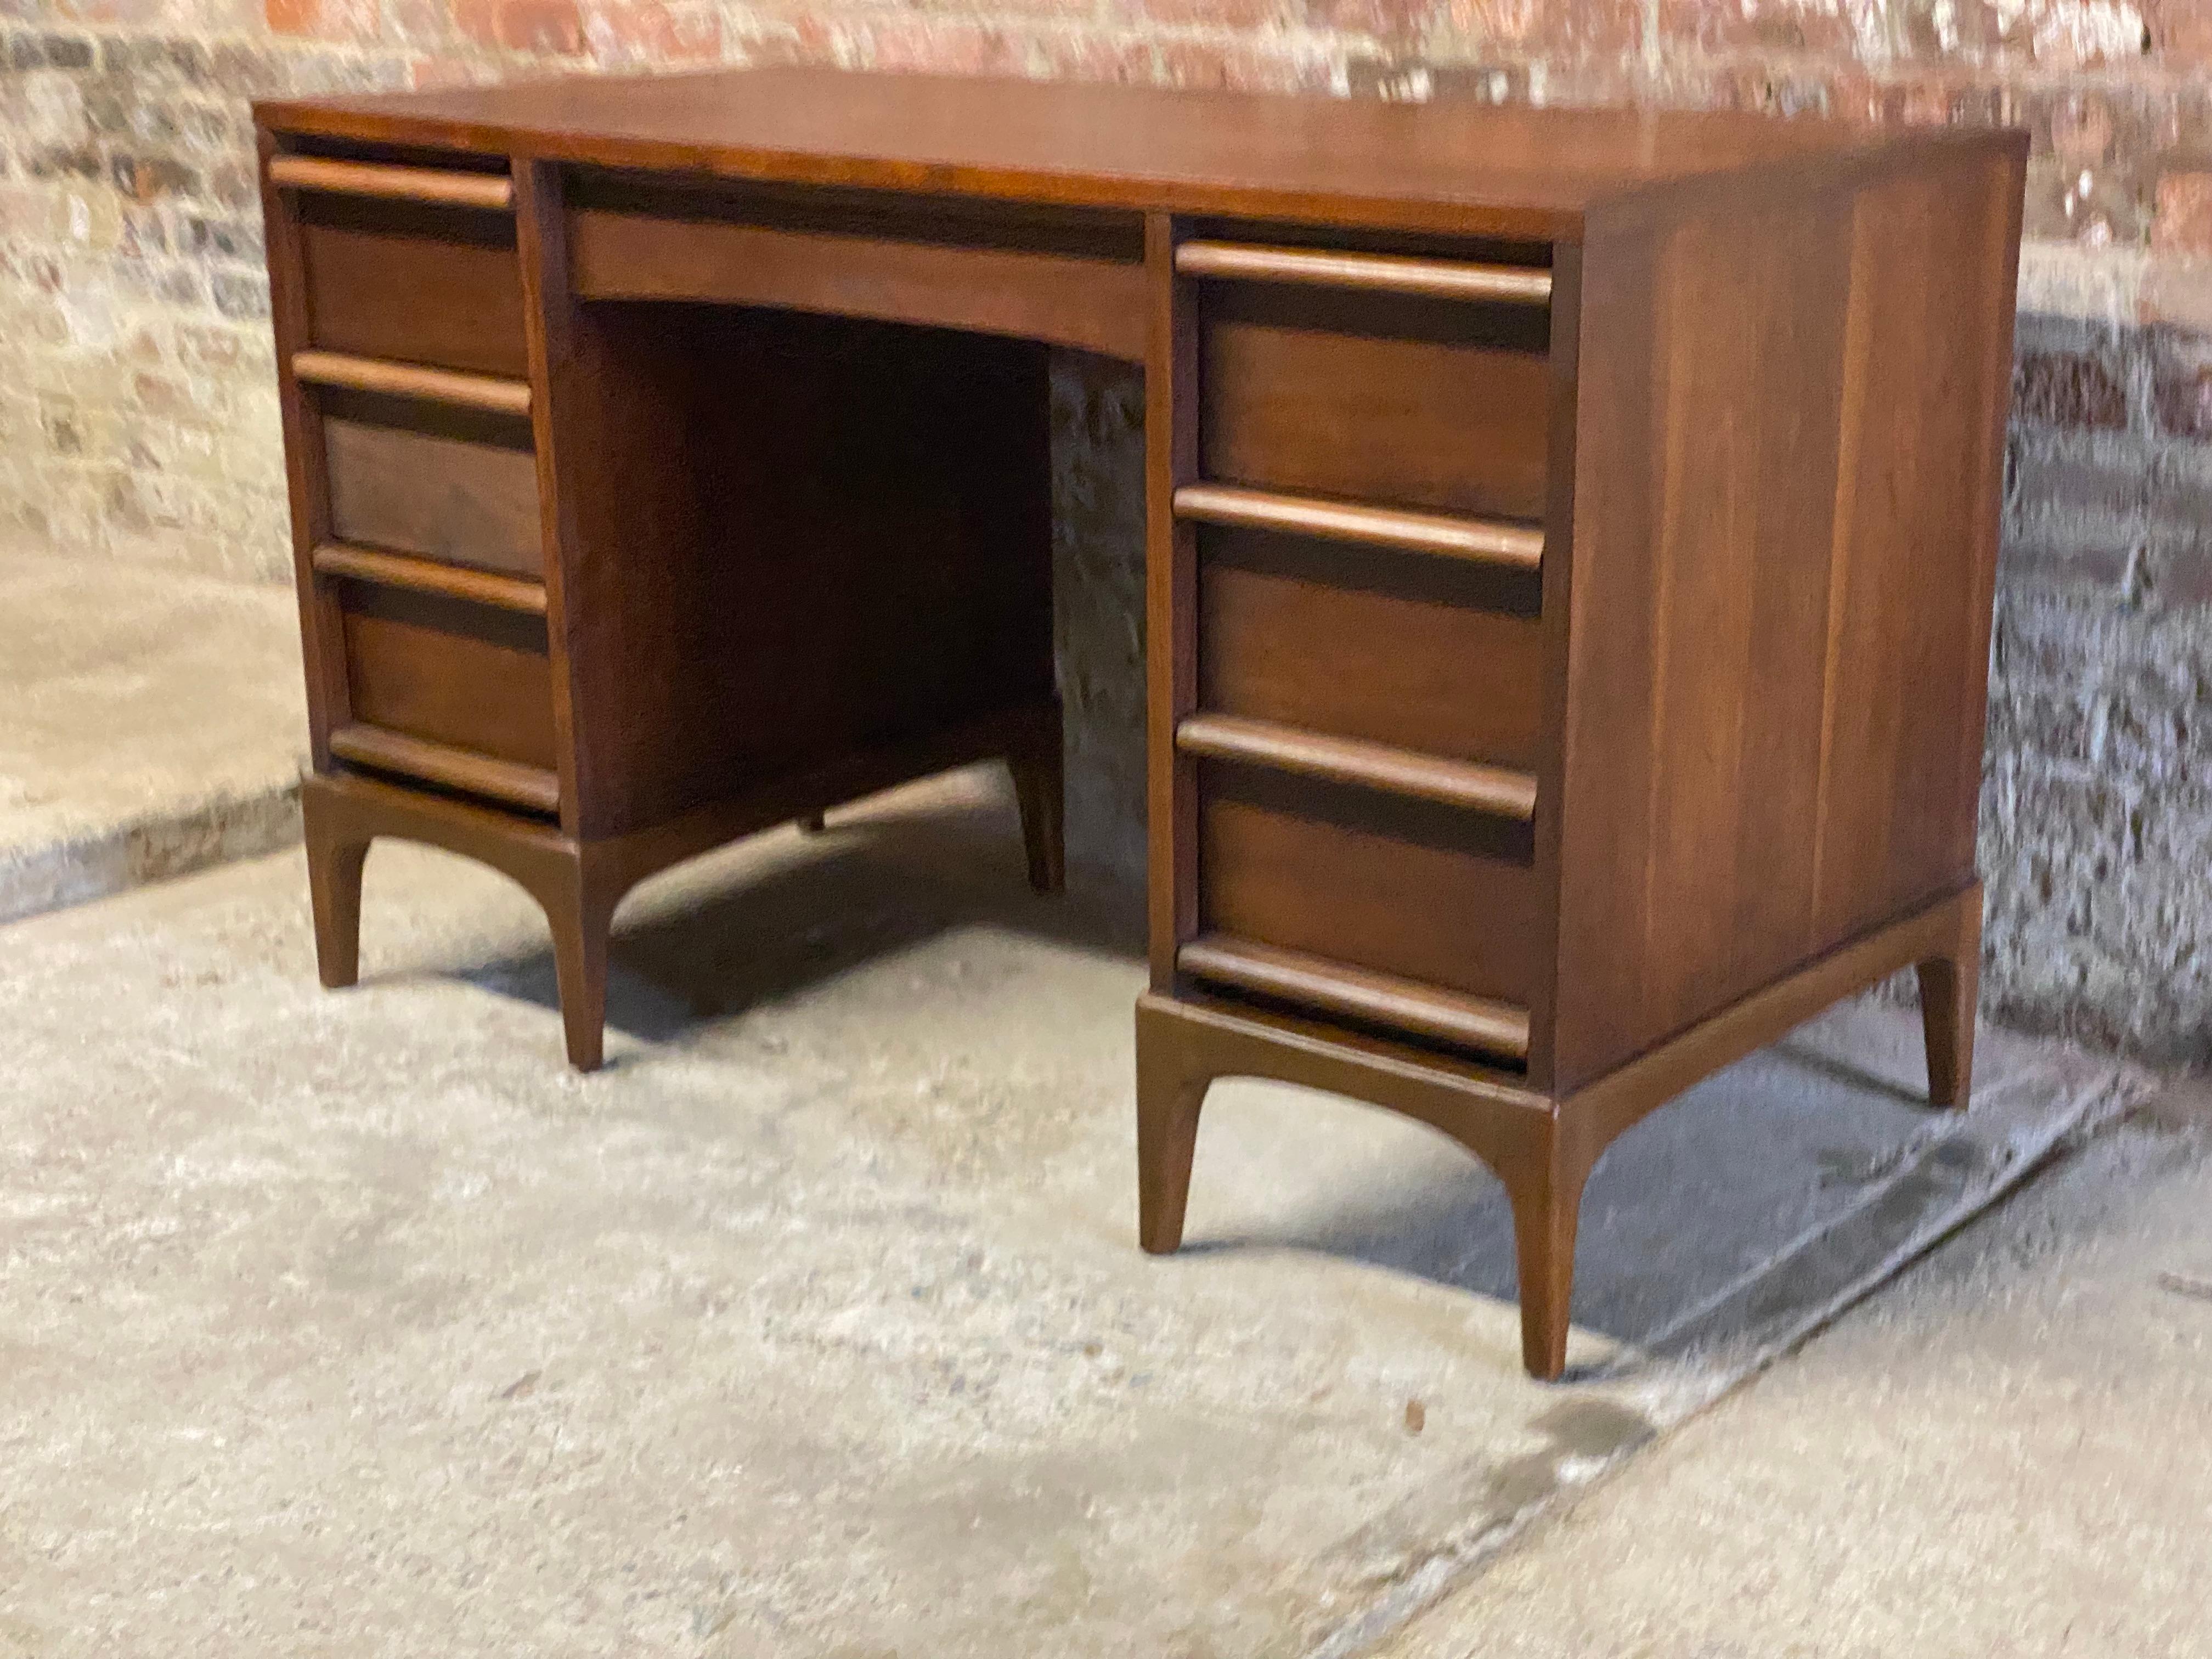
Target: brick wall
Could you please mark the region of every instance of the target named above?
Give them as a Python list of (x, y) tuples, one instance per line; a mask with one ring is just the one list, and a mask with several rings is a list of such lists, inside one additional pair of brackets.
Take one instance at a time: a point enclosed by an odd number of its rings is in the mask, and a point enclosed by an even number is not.
[[(281, 580), (284, 519), (245, 99), (254, 94), (426, 85), (536, 72), (800, 58), (860, 66), (1127, 78), (1374, 96), (1662, 103), (2025, 125), (2034, 133), (1983, 854), (1992, 896), (1989, 1002), (1999, 1015), (2172, 1059), (2212, 1056), (2211, 781), (2198, 759), (2212, 726), (2212, 568), (2204, 519), (2212, 489), (2212, 0), (920, 0), (909, 4), (688, 0), (0, 0), (0, 542)], [(1140, 858), (1135, 725), (1136, 396), (1127, 372), (1071, 360), (1054, 376), (1064, 673), (1078, 717), (1074, 823), (1081, 857), (1127, 874)]]

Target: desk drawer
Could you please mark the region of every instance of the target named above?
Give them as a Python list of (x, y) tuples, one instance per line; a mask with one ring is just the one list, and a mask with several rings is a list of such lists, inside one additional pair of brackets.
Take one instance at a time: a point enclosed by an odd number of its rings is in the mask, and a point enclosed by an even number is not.
[(1526, 1008), (1540, 978), (1542, 904), (1530, 860), (1528, 826), (1459, 809), (1229, 763), (1206, 763), (1200, 771), (1199, 896), (1200, 930)]
[(348, 582), (340, 589), (351, 720), (368, 726), (550, 772), (556, 763), (551, 681), (544, 620), (438, 596)]
[(1543, 716), (1538, 574), (1420, 554), (1242, 530), (1207, 527), (1200, 530), (1199, 703), (1200, 709), (1451, 758), (1533, 770), (1536, 763)]
[(1323, 495), (1377, 504), (1536, 520), (1546, 508), (1549, 312), (1539, 305), (1476, 302), (1374, 292), (1231, 282), (1205, 283), (1200, 297), (1199, 475), (1211, 481)]
[(543, 575), (543, 548), (536, 471), (528, 422), (523, 419), (359, 393), (326, 392), (321, 402), (331, 532), (338, 541), (534, 579)]
[(310, 341), (316, 348), (368, 358), (410, 362), (519, 379), (528, 374), (520, 271), (512, 214), (476, 209), (316, 193), (301, 195), (300, 237), (305, 271)]

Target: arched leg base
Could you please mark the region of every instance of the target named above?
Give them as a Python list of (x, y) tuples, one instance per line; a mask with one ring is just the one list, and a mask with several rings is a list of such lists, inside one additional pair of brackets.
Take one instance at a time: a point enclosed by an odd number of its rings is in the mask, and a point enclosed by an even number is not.
[(1491, 1068), (1374, 1043), (1333, 1043), (1298, 1020), (1236, 1006), (1146, 994), (1136, 1011), (1140, 1244), (1150, 1254), (1170, 1253), (1181, 1244), (1201, 1103), (1212, 1080), (1231, 1076), (1263, 1077), (1371, 1103), (1423, 1121), (1461, 1143), (1501, 1175), (1513, 1204), (1521, 1291), (1524, 1361), (1531, 1376), (1554, 1380), (1564, 1370), (1579, 1201), (1592, 1158), (1560, 1124), (1548, 1099)]

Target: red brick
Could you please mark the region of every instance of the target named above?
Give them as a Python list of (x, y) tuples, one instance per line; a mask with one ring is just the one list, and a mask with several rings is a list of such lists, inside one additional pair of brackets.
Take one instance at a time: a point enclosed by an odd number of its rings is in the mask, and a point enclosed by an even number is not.
[[(1289, 9), (1279, 0), (1133, 0), (1129, 9), (1137, 20), (1168, 24), (1199, 24), (1216, 28), (1248, 29), (1262, 27), (1283, 17)], [(1331, 0), (1319, 0), (1314, 9), (1319, 12), (1331, 3)], [(1377, 6), (1397, 4), (1397, 0), (1375, 0)], [(1407, 6), (1418, 5), (1420, 0), (1403, 0)], [(1346, 0), (1346, 3), (1356, 9), (1360, 0)]]
[(1662, 39), (1671, 44), (1691, 45), (1706, 51), (1736, 52), (1747, 50), (1852, 58), (1862, 30), (1881, 26), (1867, 15), (1878, 9), (1880, 0), (1658, 0)]
[(357, 42), (374, 40), (380, 27), (377, 0), (264, 0), (264, 15), (270, 28), (276, 33), (334, 41)]
[(2212, 6), (2204, 0), (2139, 0), (2151, 55), (2161, 60), (2194, 64), (2212, 61)]
[(672, 7), (658, 0), (589, 0), (583, 12), (583, 33), (595, 61), (669, 64), (719, 61), (722, 53), (722, 21), (720, 13), (695, 5)]
[(583, 21), (576, 0), (453, 0), (453, 15), (455, 27), (465, 37), (482, 45), (550, 55), (579, 56), (586, 50)]
[(2111, 0), (2089, 4), (2076, 0), (1976, 0), (1959, 6), (1960, 46), (1984, 56), (2028, 62), (2042, 69), (2124, 67), (2141, 61), (2144, 52), (2144, 28), (2140, 14), (2133, 6)]
[(2159, 252), (2193, 257), (2212, 256), (2212, 172), (2167, 173), (2158, 180), (2151, 234), (2152, 246)]

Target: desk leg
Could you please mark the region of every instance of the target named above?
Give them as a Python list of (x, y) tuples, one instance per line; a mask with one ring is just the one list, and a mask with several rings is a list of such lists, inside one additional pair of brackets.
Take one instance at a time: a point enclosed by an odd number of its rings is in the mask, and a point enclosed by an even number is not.
[(319, 973), (323, 987), (333, 989), (354, 986), (358, 979), (358, 946), (363, 868), (371, 838), (343, 823), (343, 814), (326, 803), (316, 790), (302, 791), (301, 806)]
[(1030, 886), (1040, 894), (1060, 892), (1065, 884), (1064, 754), (1061, 712), (1057, 702), (1024, 726), (1007, 757), (1020, 814)]
[(1982, 930), (1982, 890), (1977, 883), (1957, 898), (1956, 939), (1946, 953), (1918, 961), (1916, 969), (1922, 1006), (1930, 1103), (1940, 1106), (1962, 1108), (1970, 1103)]
[(586, 852), (558, 883), (548, 884), (536, 894), (546, 913), (554, 945), (556, 975), (569, 1064), (580, 1073), (598, 1070), (604, 1060), (610, 933), (614, 911), (626, 885), (609, 878)]
[(1589, 1171), (1587, 1163), (1572, 1160), (1555, 1130), (1542, 1159), (1508, 1171), (1505, 1182), (1514, 1219), (1517, 1284), (1524, 1367), (1530, 1377), (1555, 1382), (1565, 1373), (1580, 1204)]

